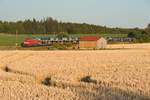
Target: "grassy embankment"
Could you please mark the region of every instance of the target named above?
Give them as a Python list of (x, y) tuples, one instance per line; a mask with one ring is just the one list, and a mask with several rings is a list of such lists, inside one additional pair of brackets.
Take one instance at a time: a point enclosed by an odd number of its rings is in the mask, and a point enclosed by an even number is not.
[[(38, 35), (40, 34), (36, 35), (17, 35), (17, 38), (16, 35), (8, 34), (0, 33), (0, 50), (12, 50), (16, 49), (16, 43), (18, 44), (17, 49), (22, 50), (27, 50), (25, 49), (29, 50), (33, 50), (31, 49), (36, 50), (47, 50), (48, 47), (42, 47), (26, 48), (22, 48), (20, 44), (23, 43), (24, 39), (32, 38), (47, 37), (56, 37), (56, 35), (40, 35), (42, 34)], [(68, 35), (71, 37), (76, 37), (91, 36), (97, 36), (112, 37), (125, 37), (128, 35), (124, 34), (76, 34), (72, 35)]]

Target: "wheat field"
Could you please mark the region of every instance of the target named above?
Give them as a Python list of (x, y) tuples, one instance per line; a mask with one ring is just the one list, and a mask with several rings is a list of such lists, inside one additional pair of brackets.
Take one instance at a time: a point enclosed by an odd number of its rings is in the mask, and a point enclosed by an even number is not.
[(0, 51), (0, 100), (150, 100), (150, 44), (136, 44), (112, 45), (108, 45), (108, 48), (119, 48), (123, 46), (123, 48), (129, 48), (131, 49), (109, 50), (102, 50), (66, 51)]

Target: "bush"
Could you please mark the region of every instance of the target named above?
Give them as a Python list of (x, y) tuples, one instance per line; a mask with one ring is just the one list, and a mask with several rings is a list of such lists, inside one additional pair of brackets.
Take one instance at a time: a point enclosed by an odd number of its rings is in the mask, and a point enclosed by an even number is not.
[(79, 81), (87, 83), (92, 83), (96, 84), (98, 82), (96, 80), (92, 80), (91, 77), (92, 76), (88, 76), (84, 77)]
[(65, 33), (60, 33), (55, 37), (69, 37), (69, 35)]
[(10, 71), (8, 67), (6, 65), (5, 70), (5, 72), (9, 72)]
[(150, 42), (150, 36), (149, 38), (148, 33), (147, 35), (144, 31), (140, 33), (141, 32), (135, 32), (137, 31), (133, 32), (130, 32), (128, 35), (128, 37), (135, 38), (134, 40), (133, 38), (133, 43), (135, 43), (140, 42), (138, 43)]
[(137, 39), (135, 37), (133, 40), (133, 43), (137, 43)]
[(65, 50), (66, 48), (64, 44), (55, 43), (54, 42), (53, 47), (61, 50)]
[(59, 44), (57, 43), (53, 43), (53, 47), (56, 48), (60, 47), (59, 46)]
[(52, 85), (51, 84), (51, 79), (52, 78), (49, 77), (45, 78), (45, 80), (41, 83), (48, 86)]
[(138, 40), (139, 43), (150, 42), (150, 37), (148, 35), (144, 34), (142, 36), (141, 34), (141, 38), (140, 36)]
[(67, 47), (72, 47), (73, 44), (71, 43), (65, 43), (64, 45)]

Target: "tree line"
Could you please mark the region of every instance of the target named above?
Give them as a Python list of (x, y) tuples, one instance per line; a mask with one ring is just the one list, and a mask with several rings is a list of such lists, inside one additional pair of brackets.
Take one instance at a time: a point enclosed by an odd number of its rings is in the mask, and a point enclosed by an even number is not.
[(12, 22), (4, 21), (0, 21), (0, 33), (4, 33), (15, 34), (17, 30), (18, 35), (19, 34), (56, 34), (60, 33), (75, 34), (128, 34), (132, 32), (142, 33), (145, 30), (143, 29), (135, 28), (131, 29), (119, 28), (111, 28), (104, 26), (90, 24), (84, 23), (69, 23), (71, 22), (65, 23), (60, 21), (60, 22), (50, 17), (46, 18), (45, 18), (39, 21), (34, 18), (31, 20), (20, 21)]
[(135, 42), (140, 42), (141, 43), (146, 42), (150, 42), (150, 24), (148, 24), (147, 28), (140, 32), (138, 31), (129, 32), (128, 37), (135, 38), (134, 41)]

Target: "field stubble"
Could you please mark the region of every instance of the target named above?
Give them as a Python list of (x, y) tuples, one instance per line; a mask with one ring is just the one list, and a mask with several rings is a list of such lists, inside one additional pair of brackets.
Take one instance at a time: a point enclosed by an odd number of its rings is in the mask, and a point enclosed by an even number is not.
[(10, 100), (45, 100), (150, 100), (150, 54), (150, 49), (149, 44), (140, 44), (142, 45), (137, 44), (137, 48), (135, 44), (133, 49), (117, 50), (83, 51), (0, 51), (0, 95), (0, 99), (5, 100), (3, 99)]

